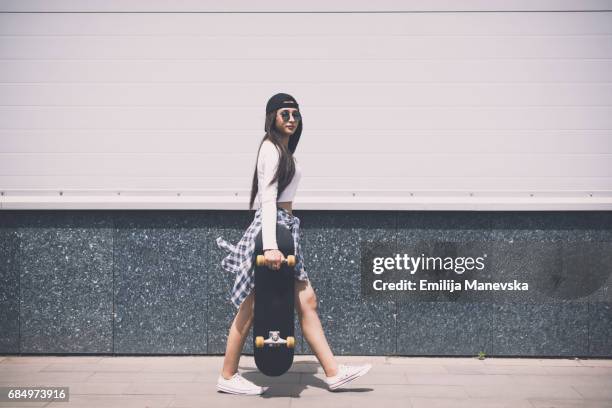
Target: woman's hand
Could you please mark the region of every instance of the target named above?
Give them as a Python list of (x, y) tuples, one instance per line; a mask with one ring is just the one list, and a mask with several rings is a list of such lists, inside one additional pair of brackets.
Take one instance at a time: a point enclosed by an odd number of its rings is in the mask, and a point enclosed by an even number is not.
[(264, 255), (267, 266), (271, 269), (276, 270), (280, 269), (281, 263), (284, 258), (282, 252), (277, 249), (270, 249), (264, 251)]

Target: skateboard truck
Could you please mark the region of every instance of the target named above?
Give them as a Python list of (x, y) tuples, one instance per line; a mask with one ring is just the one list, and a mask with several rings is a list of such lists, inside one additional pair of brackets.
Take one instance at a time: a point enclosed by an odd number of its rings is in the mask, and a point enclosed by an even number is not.
[[(291, 267), (295, 266), (296, 262), (295, 256), (294, 255), (290, 255), (283, 259), (281, 263), (286, 263), (287, 265)], [(256, 259), (256, 264), (257, 266), (261, 266), (265, 265), (265, 257), (262, 255), (258, 255)]]
[(266, 344), (270, 347), (279, 347), (284, 344), (289, 348), (295, 348), (295, 338), (292, 336), (287, 336), (286, 340), (281, 338), (278, 331), (269, 331), (269, 336), (267, 340), (262, 336), (257, 336), (255, 340), (255, 344), (257, 348), (263, 348)]

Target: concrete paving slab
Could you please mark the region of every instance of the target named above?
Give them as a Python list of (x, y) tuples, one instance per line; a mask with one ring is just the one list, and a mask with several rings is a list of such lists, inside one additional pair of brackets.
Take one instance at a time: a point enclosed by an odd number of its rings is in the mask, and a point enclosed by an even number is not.
[(154, 395), (88, 395), (71, 395), (69, 403), (61, 402), (51, 402), (45, 407), (55, 408), (64, 407), (77, 408), (75, 407), (84, 408), (141, 408), (145, 407), (150, 408), (166, 408), (174, 399), (173, 395), (162, 396)]
[(514, 376), (503, 374), (494, 374), (490, 375), (484, 374), (456, 375), (458, 374), (417, 374), (407, 373), (406, 375), (407, 383), (412, 384), (450, 385), (471, 385), (478, 384), (482, 386), (495, 385), (509, 384)]
[(560, 387), (583, 386), (612, 386), (610, 377), (606, 376), (580, 376), (558, 375), (548, 375), (542, 376), (524, 375), (522, 376), (509, 376), (510, 382), (519, 385), (530, 385), (534, 384)]
[(0, 363), (3, 371), (0, 371), (0, 379), (2, 379), (3, 375), (12, 374), (17, 374), (22, 372), (25, 373), (30, 373), (39, 372), (48, 366), (50, 364), (44, 363), (36, 363), (32, 362), (34, 363), (28, 364)]
[(43, 407), (49, 404), (49, 402), (21, 402), (17, 403), (11, 402), (0, 402), (0, 407), (4, 408), (7, 407), (13, 408), (30, 407)]
[(86, 381), (88, 377), (93, 376), (93, 372), (86, 373), (80, 372), (65, 372), (60, 375), (53, 373), (45, 373), (38, 372), (34, 373), (20, 373), (6, 376), (0, 382), (1, 386), (12, 385), (18, 385), (22, 386), (24, 385), (33, 386), (43, 384), (56, 386), (56, 384), (62, 385), (68, 382), (81, 382)]
[(447, 365), (444, 366), (447, 372), (453, 374), (504, 374), (517, 375), (521, 374), (544, 375), (548, 374), (545, 367), (540, 366), (536, 361), (533, 365), (496, 365), (492, 364), (482, 365), (479, 366), (470, 364), (464, 365), (459, 364)]
[(465, 391), (468, 393), (469, 397), (476, 398), (501, 398), (505, 399), (536, 398), (547, 398), (574, 399), (583, 397), (575, 390), (571, 387), (548, 386), (535, 383), (531, 385), (504, 384), (502, 385), (489, 385), (485, 387), (480, 385), (472, 385), (464, 386)]
[(587, 399), (612, 400), (612, 383), (608, 383), (607, 385), (577, 385), (572, 387), (584, 398)]
[(594, 400), (571, 400), (549, 399), (529, 399), (530, 403), (532, 404), (533, 408), (575, 408), (612, 408), (612, 401)]
[(544, 367), (546, 374), (551, 375), (569, 375), (573, 376), (577, 375), (590, 376), (612, 376), (612, 367), (554, 367)]
[(532, 404), (527, 399), (511, 399), (501, 400), (498, 398), (470, 398), (466, 399), (448, 398), (437, 398), (435, 397), (429, 398), (414, 397), (409, 399), (413, 408), (533, 408)]
[(605, 360), (603, 359), (588, 359), (584, 360), (579, 360), (581, 366), (591, 366), (608, 367), (612, 367), (612, 359)]

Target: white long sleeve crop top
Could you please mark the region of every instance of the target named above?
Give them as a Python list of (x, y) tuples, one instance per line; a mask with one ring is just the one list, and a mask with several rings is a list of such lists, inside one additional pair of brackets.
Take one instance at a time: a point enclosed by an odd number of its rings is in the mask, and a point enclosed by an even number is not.
[(260, 208), (262, 208), (262, 240), (264, 250), (271, 249), (278, 249), (276, 238), (276, 228), (277, 202), (282, 202), (293, 201), (301, 176), (301, 170), (296, 159), (294, 177), (279, 197), (277, 197), (278, 185), (278, 181), (270, 185), (270, 181), (274, 178), (279, 161), (280, 155), (275, 145), (270, 140), (265, 140), (261, 146), (257, 163), (258, 185), (258, 195)]

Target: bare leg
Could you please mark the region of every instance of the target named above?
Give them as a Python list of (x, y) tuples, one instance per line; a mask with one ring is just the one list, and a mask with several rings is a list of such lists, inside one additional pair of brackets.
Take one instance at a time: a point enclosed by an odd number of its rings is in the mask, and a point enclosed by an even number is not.
[(231, 326), (228, 337), (227, 342), (223, 366), (221, 375), (226, 379), (229, 379), (237, 372), (239, 361), (246, 338), (253, 322), (254, 312), (254, 291), (253, 289), (241, 304)]
[(325, 337), (321, 323), (317, 313), (317, 305), (316, 296), (309, 280), (305, 281), (295, 280), (295, 304), (298, 314), (302, 331), (310, 347), (315, 354), (327, 377), (337, 375), (338, 366), (336, 361)]

